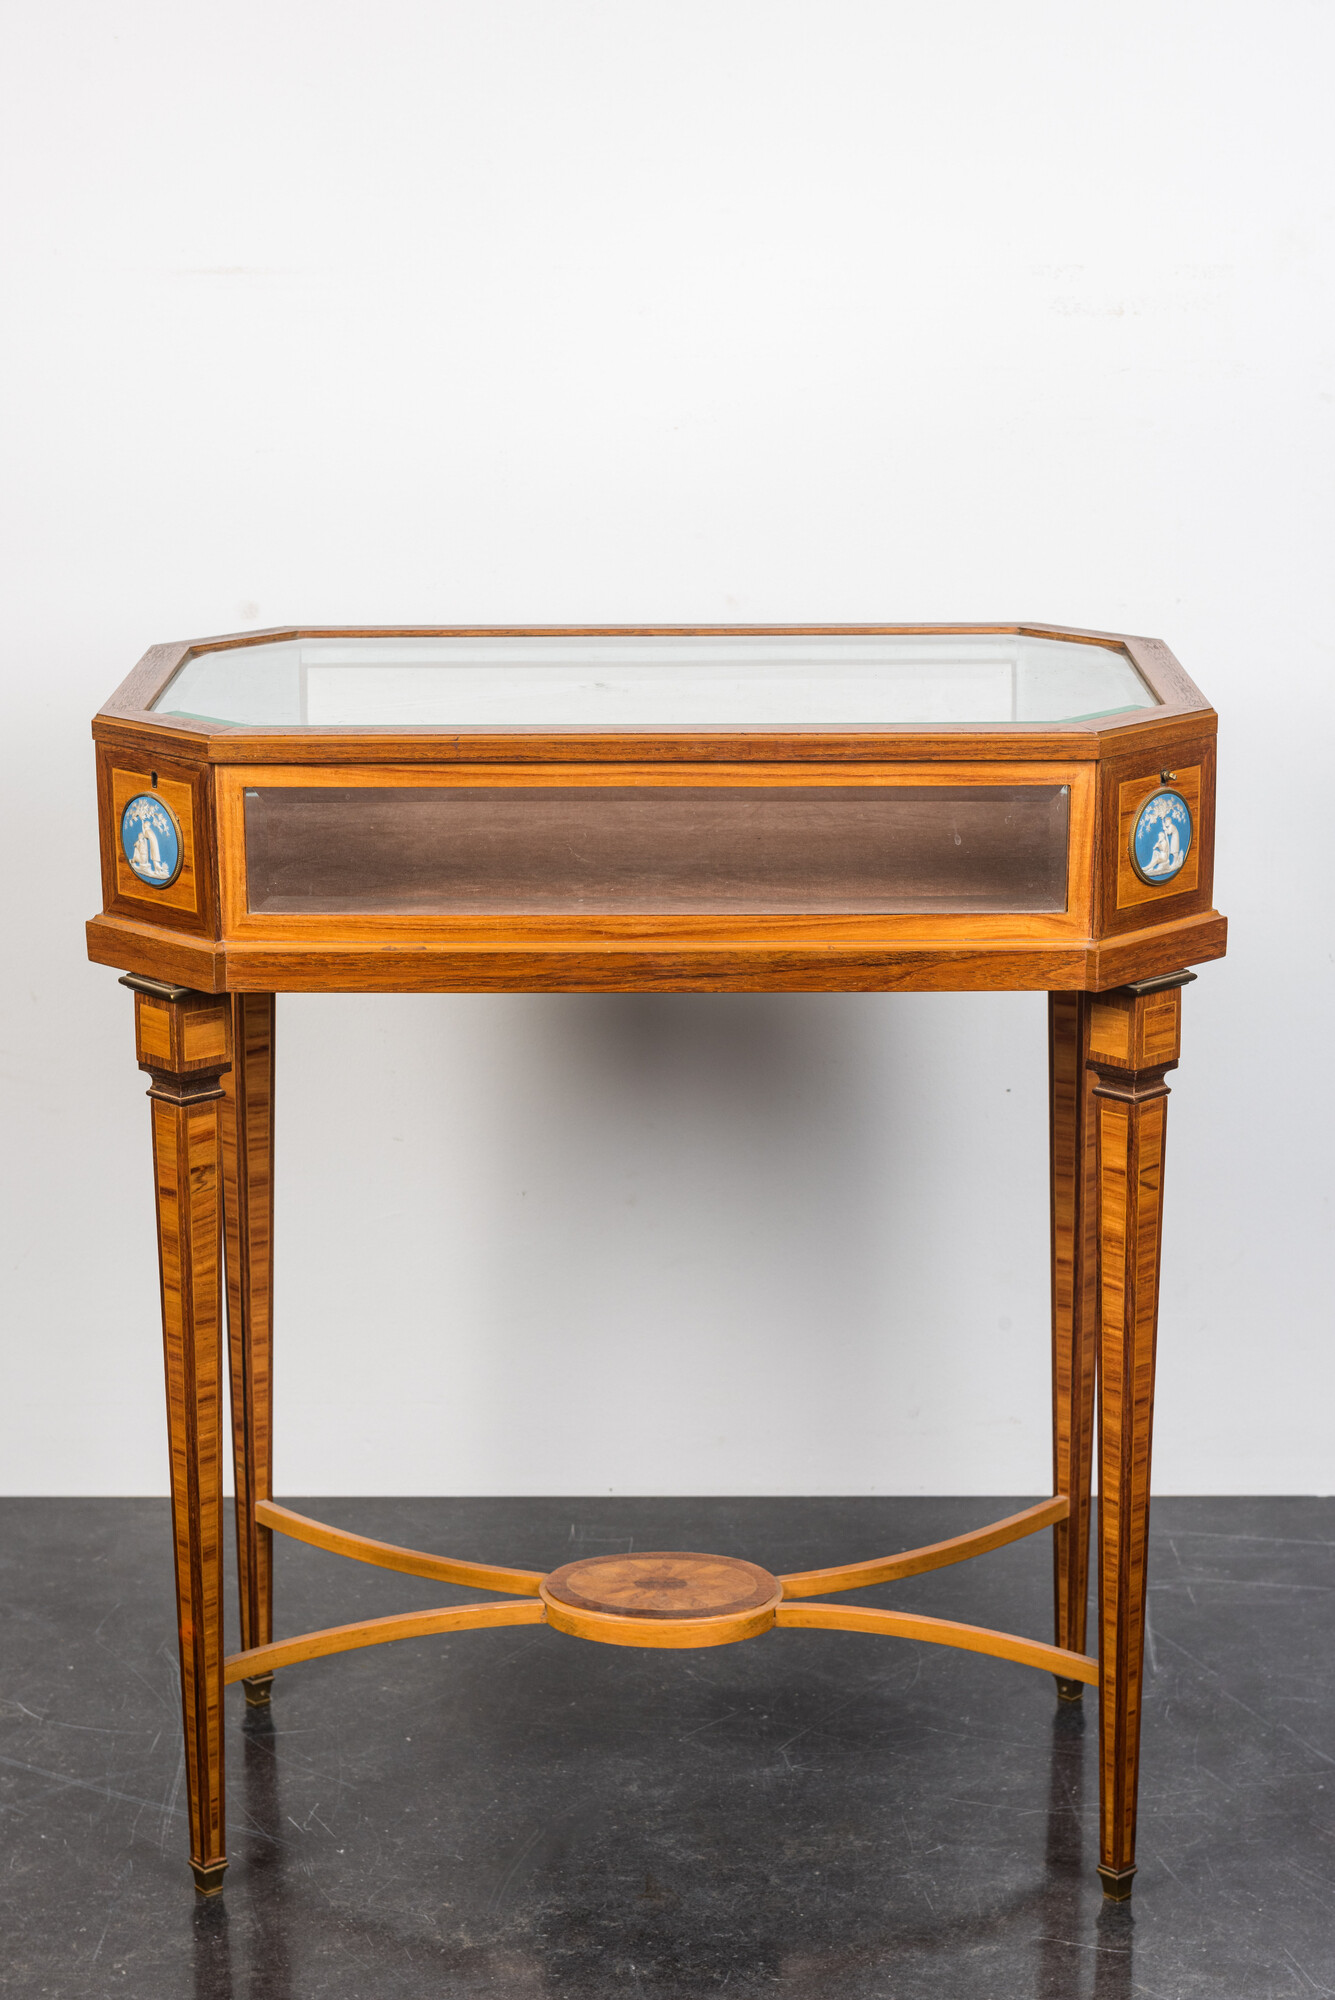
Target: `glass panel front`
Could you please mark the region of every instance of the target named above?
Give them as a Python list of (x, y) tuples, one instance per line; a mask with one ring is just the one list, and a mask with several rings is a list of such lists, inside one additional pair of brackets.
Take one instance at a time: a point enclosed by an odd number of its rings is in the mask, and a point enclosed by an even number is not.
[(156, 712), (235, 725), (276, 727), (761, 728), (850, 729), (923, 725), (988, 725), (1086, 720), (1156, 705), (1156, 700), (1122, 647), (1004, 634), (659, 636), (303, 639), (199, 652), (187, 659), (154, 705)]
[(264, 914), (662, 913), (1057, 912), (1066, 907), (1069, 792), (1065, 786), (746, 786), (266, 786), (246, 790), (244, 804), (249, 909)]

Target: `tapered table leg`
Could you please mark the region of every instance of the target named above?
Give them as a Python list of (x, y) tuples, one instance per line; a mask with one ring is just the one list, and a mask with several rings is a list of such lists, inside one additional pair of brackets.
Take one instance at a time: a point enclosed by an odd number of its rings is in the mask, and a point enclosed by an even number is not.
[[(221, 1116), (231, 1398), (241, 1644), (246, 1650), (272, 1640), (272, 1533), (255, 1519), (256, 1501), (272, 1497), (271, 1421), (273, 1265), (273, 1116), (275, 1069), (275, 1000), (272, 994), (235, 994), (230, 999), (233, 1065), (224, 1077)], [(251, 1706), (268, 1704), (273, 1676), (268, 1672), (242, 1682)]]
[(136, 993), (136, 1041), (139, 1066), (149, 1072), (165, 1359), (171, 1490), (191, 1863), (197, 1888), (207, 1896), (220, 1892), (226, 1863), (223, 1781), (222, 1482), (222, 1258), (220, 1078), (229, 1065), (230, 1009), (226, 999), (139, 979), (126, 979)]
[(1130, 1894), (1134, 1868), (1147, 1574), (1151, 1451), (1167, 1095), (1166, 1072), (1177, 1064), (1180, 1042), (1180, 986), (1191, 974), (1174, 983), (1149, 981), (1094, 998), (1090, 1008), (1089, 1062), (1096, 1075), (1099, 1267), (1099, 1437), (1100, 1873), (1106, 1894), (1121, 1900)]
[[(1090, 997), (1081, 993), (1049, 994), (1050, 1133), (1052, 1298), (1053, 1492), (1070, 1498), (1069, 1518), (1054, 1527), (1054, 1640), (1057, 1645), (1083, 1654), (1086, 1646), (1097, 1339), (1096, 1137), (1093, 1098), (1094, 1074), (1088, 1070)], [(1057, 1691), (1064, 1700), (1080, 1701), (1084, 1684), (1058, 1676)]]

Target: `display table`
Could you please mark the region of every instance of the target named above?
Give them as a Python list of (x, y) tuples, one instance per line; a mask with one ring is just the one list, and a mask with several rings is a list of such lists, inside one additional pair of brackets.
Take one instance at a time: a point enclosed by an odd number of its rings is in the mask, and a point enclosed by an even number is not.
[[(534, 1623), (607, 1644), (697, 1648), (800, 1625), (915, 1638), (999, 1656), (1053, 1672), (1062, 1698), (1100, 1690), (1100, 1875), (1110, 1896), (1130, 1893), (1134, 1849), (1167, 1072), (1178, 1060), (1181, 992), (1193, 964), (1223, 956), (1226, 923), (1211, 907), (1216, 716), (1161, 642), (1037, 626), (272, 632), (153, 647), (95, 720), (104, 908), (88, 925), (89, 952), (134, 990), (138, 1063), (150, 1075), (192, 1870), (201, 1892), (218, 1892), (224, 1869), (223, 1688), (234, 1681), (263, 1704), (277, 1669), (324, 1654), (460, 1627)], [(930, 1547), (789, 1576), (697, 1551), (591, 1558), (546, 1575), (390, 1546), (324, 1526), (274, 1502), (271, 1477), (274, 997), (279, 991), (862, 991), (1042, 989), (1049, 994), (1054, 1495), (1006, 1520)], [(1054, 1533), (1055, 1643), (832, 1598), (978, 1555), (1047, 1527)], [(482, 1601), (274, 1639), (270, 1567), (274, 1532), (390, 1569), (488, 1592)], [(242, 1650), (223, 1656), (223, 1274), (225, 1270)], [(1085, 1651), (1096, 1399), (1099, 1473), (1097, 1657)]]

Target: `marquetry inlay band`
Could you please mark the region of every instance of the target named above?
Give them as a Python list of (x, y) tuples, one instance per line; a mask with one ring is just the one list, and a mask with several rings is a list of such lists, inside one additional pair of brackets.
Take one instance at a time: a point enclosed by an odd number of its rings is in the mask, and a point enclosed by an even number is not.
[(743, 1559), (690, 1553), (665, 1552), (586, 1558), (564, 1566), (545, 1579), (546, 1594), (577, 1610), (646, 1619), (673, 1619), (727, 1615), (760, 1609), (772, 1599), (779, 1587), (777, 1577)]
[(563, 1567), (542, 1580), (541, 1593), (549, 1624), (570, 1635), (611, 1644), (681, 1648), (725, 1644), (752, 1637), (771, 1627), (783, 1593), (782, 1584), (771, 1573), (743, 1559), (688, 1552), (654, 1552), (638, 1555), (589, 1557)]

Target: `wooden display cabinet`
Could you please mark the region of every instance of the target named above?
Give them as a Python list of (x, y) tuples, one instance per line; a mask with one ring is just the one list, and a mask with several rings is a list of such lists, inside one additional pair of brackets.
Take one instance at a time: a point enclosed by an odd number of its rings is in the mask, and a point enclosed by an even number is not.
[[(1014, 1659), (1052, 1672), (1065, 1699), (1099, 1687), (1102, 1877), (1110, 1896), (1130, 1893), (1134, 1843), (1167, 1070), (1178, 1062), (1181, 994), (1194, 965), (1223, 955), (1227, 927), (1213, 906), (1215, 714), (1160, 641), (1042, 626), (277, 630), (153, 647), (95, 720), (104, 907), (88, 924), (89, 953), (135, 991), (138, 1061), (151, 1080), (192, 1866), (201, 1891), (216, 1893), (224, 1870), (223, 1686), (267, 1703), (274, 1671), (304, 1659), (425, 1632), (530, 1621), (605, 1643), (681, 1647), (729, 1643), (795, 1624), (908, 1636)], [(275, 994), (287, 991), (863, 991), (1015, 989), (1049, 993), (1054, 1494), (1022, 1514), (939, 1545), (812, 1573), (775, 1576), (751, 1564), (689, 1551), (590, 1560), (544, 1575), (389, 1547), (306, 1519), (274, 1502), (271, 1477), (272, 1201)], [(1054, 1531), (1055, 1629), (1053, 1643), (828, 1599), (974, 1556), (1045, 1527)], [(270, 1554), (275, 1531), (382, 1566), (492, 1593), (485, 1601), (274, 1639)], [(223, 1374), (229, 1372), (243, 1647), (224, 1658), (221, 1618)], [(1097, 1653), (1085, 1650), (1092, 1472), (1099, 1461)]]

